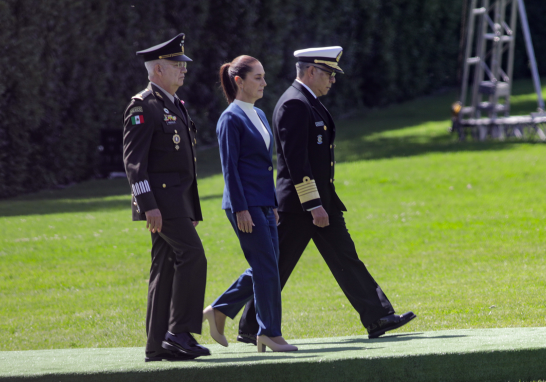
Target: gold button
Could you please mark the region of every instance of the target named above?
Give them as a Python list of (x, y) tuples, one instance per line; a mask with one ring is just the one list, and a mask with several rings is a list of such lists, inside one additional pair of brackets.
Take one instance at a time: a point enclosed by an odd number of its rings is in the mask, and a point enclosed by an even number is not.
[(166, 188), (166, 184), (161, 185), (164, 187), (162, 188)]
[(194, 157), (194, 161), (196, 162), (196, 157)]
[(194, 137), (194, 143), (196, 143), (196, 139)]
[(174, 130), (175, 133), (177, 133), (177, 130)]
[(272, 171), (273, 167), (271, 166), (269, 166), (268, 169), (268, 171)]
[(333, 183), (333, 179), (330, 179), (330, 182)]
[(334, 146), (330, 145), (330, 149), (332, 149), (332, 147)]
[(334, 162), (331, 162), (331, 166), (333, 166)]
[(325, 124), (324, 126), (324, 130), (327, 130), (327, 126)]

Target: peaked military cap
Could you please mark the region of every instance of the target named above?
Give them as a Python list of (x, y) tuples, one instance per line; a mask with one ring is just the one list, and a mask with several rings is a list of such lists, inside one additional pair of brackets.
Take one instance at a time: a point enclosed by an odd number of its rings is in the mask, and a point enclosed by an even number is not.
[(159, 59), (165, 59), (175, 61), (192, 61), (190, 58), (184, 55), (184, 40), (185, 36), (184, 33), (180, 33), (175, 37), (170, 40), (149, 48), (141, 51), (136, 52), (136, 55), (142, 55), (145, 61), (151, 61)]
[(299, 62), (304, 62), (318, 64), (338, 73), (344, 74), (343, 70), (339, 67), (338, 63), (341, 56), (343, 52), (343, 48), (339, 46), (331, 46), (333, 47), (328, 47), (310, 48), (306, 49), (298, 50), (294, 52), (294, 56), (298, 59)]

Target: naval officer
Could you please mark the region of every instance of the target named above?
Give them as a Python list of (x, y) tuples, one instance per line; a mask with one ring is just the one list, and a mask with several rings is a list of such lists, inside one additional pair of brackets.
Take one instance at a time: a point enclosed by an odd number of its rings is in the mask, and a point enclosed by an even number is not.
[(152, 244), (146, 325), (147, 334), (146, 361), (177, 360), (191, 359), (210, 354), (208, 349), (198, 344), (191, 333), (201, 334), (202, 316), (206, 280), (207, 262), (202, 244), (195, 228), (202, 218), (196, 179), (196, 169), (195, 144), (196, 128), (181, 100), (177, 97), (176, 92), (183, 84), (190, 58), (184, 55), (184, 34), (182, 33), (168, 41), (137, 53), (143, 57), (150, 82), (147, 88), (134, 96), (125, 111), (124, 118), (123, 154), (125, 168), (132, 191), (133, 220), (145, 220), (151, 233)]
[[(340, 46), (298, 50), (293, 54), (297, 59), (297, 78), (279, 99), (273, 114), (273, 123), (277, 155), (277, 192), (279, 220), (278, 230), (280, 255), (279, 262), (280, 286), (284, 286), (310, 240), (312, 239), (342, 290), (359, 315), (362, 323), (367, 330), (370, 338), (376, 338), (407, 323), (417, 316), (412, 312), (397, 315), (387, 297), (358, 257), (355, 246), (347, 229), (343, 214), (347, 210), (335, 191), (335, 162), (334, 155), (336, 127), (333, 118), (318, 98), (326, 95), (335, 82), (337, 74), (344, 74), (338, 63), (343, 51)], [(254, 343), (257, 329), (254, 306), (252, 299), (246, 306), (240, 322), (238, 341)]]

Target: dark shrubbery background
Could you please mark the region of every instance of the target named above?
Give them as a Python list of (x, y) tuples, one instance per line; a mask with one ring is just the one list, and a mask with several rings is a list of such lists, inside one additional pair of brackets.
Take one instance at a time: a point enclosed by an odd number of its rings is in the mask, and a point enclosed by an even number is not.
[[(99, 130), (103, 128), (122, 128), (122, 113), (131, 96), (147, 85), (146, 73), (142, 61), (133, 53), (168, 39), (180, 32), (186, 33), (186, 54), (195, 60), (190, 64), (186, 84), (179, 91), (199, 129), (202, 143), (214, 141), (215, 122), (226, 105), (218, 88), (217, 72), (220, 65), (241, 54), (248, 54), (259, 58), (266, 68), (268, 85), (265, 97), (257, 104), (270, 116), (276, 100), (295, 77), (293, 50), (316, 46), (339, 45), (344, 47), (341, 66), (347, 74), (339, 78), (332, 95), (323, 101), (338, 116), (365, 107), (379, 106), (412, 98), (456, 83), (462, 0), (242, 0), (156, 1), (134, 0), (0, 0), (0, 198), (85, 179), (95, 175), (98, 156)], [(546, 74), (546, 5), (543, 0), (525, 0), (541, 74)], [(524, 44), (519, 32), (515, 76), (529, 76)]]

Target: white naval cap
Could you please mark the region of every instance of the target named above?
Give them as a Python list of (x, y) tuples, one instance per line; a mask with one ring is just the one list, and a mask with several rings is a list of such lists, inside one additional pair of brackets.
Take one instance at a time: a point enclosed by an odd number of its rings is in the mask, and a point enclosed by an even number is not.
[(339, 60), (343, 52), (343, 48), (340, 46), (333, 46), (329, 47), (310, 48), (298, 50), (294, 52), (294, 56), (301, 62), (305, 62), (318, 64), (326, 67), (338, 73), (344, 73), (342, 69), (338, 65)]

